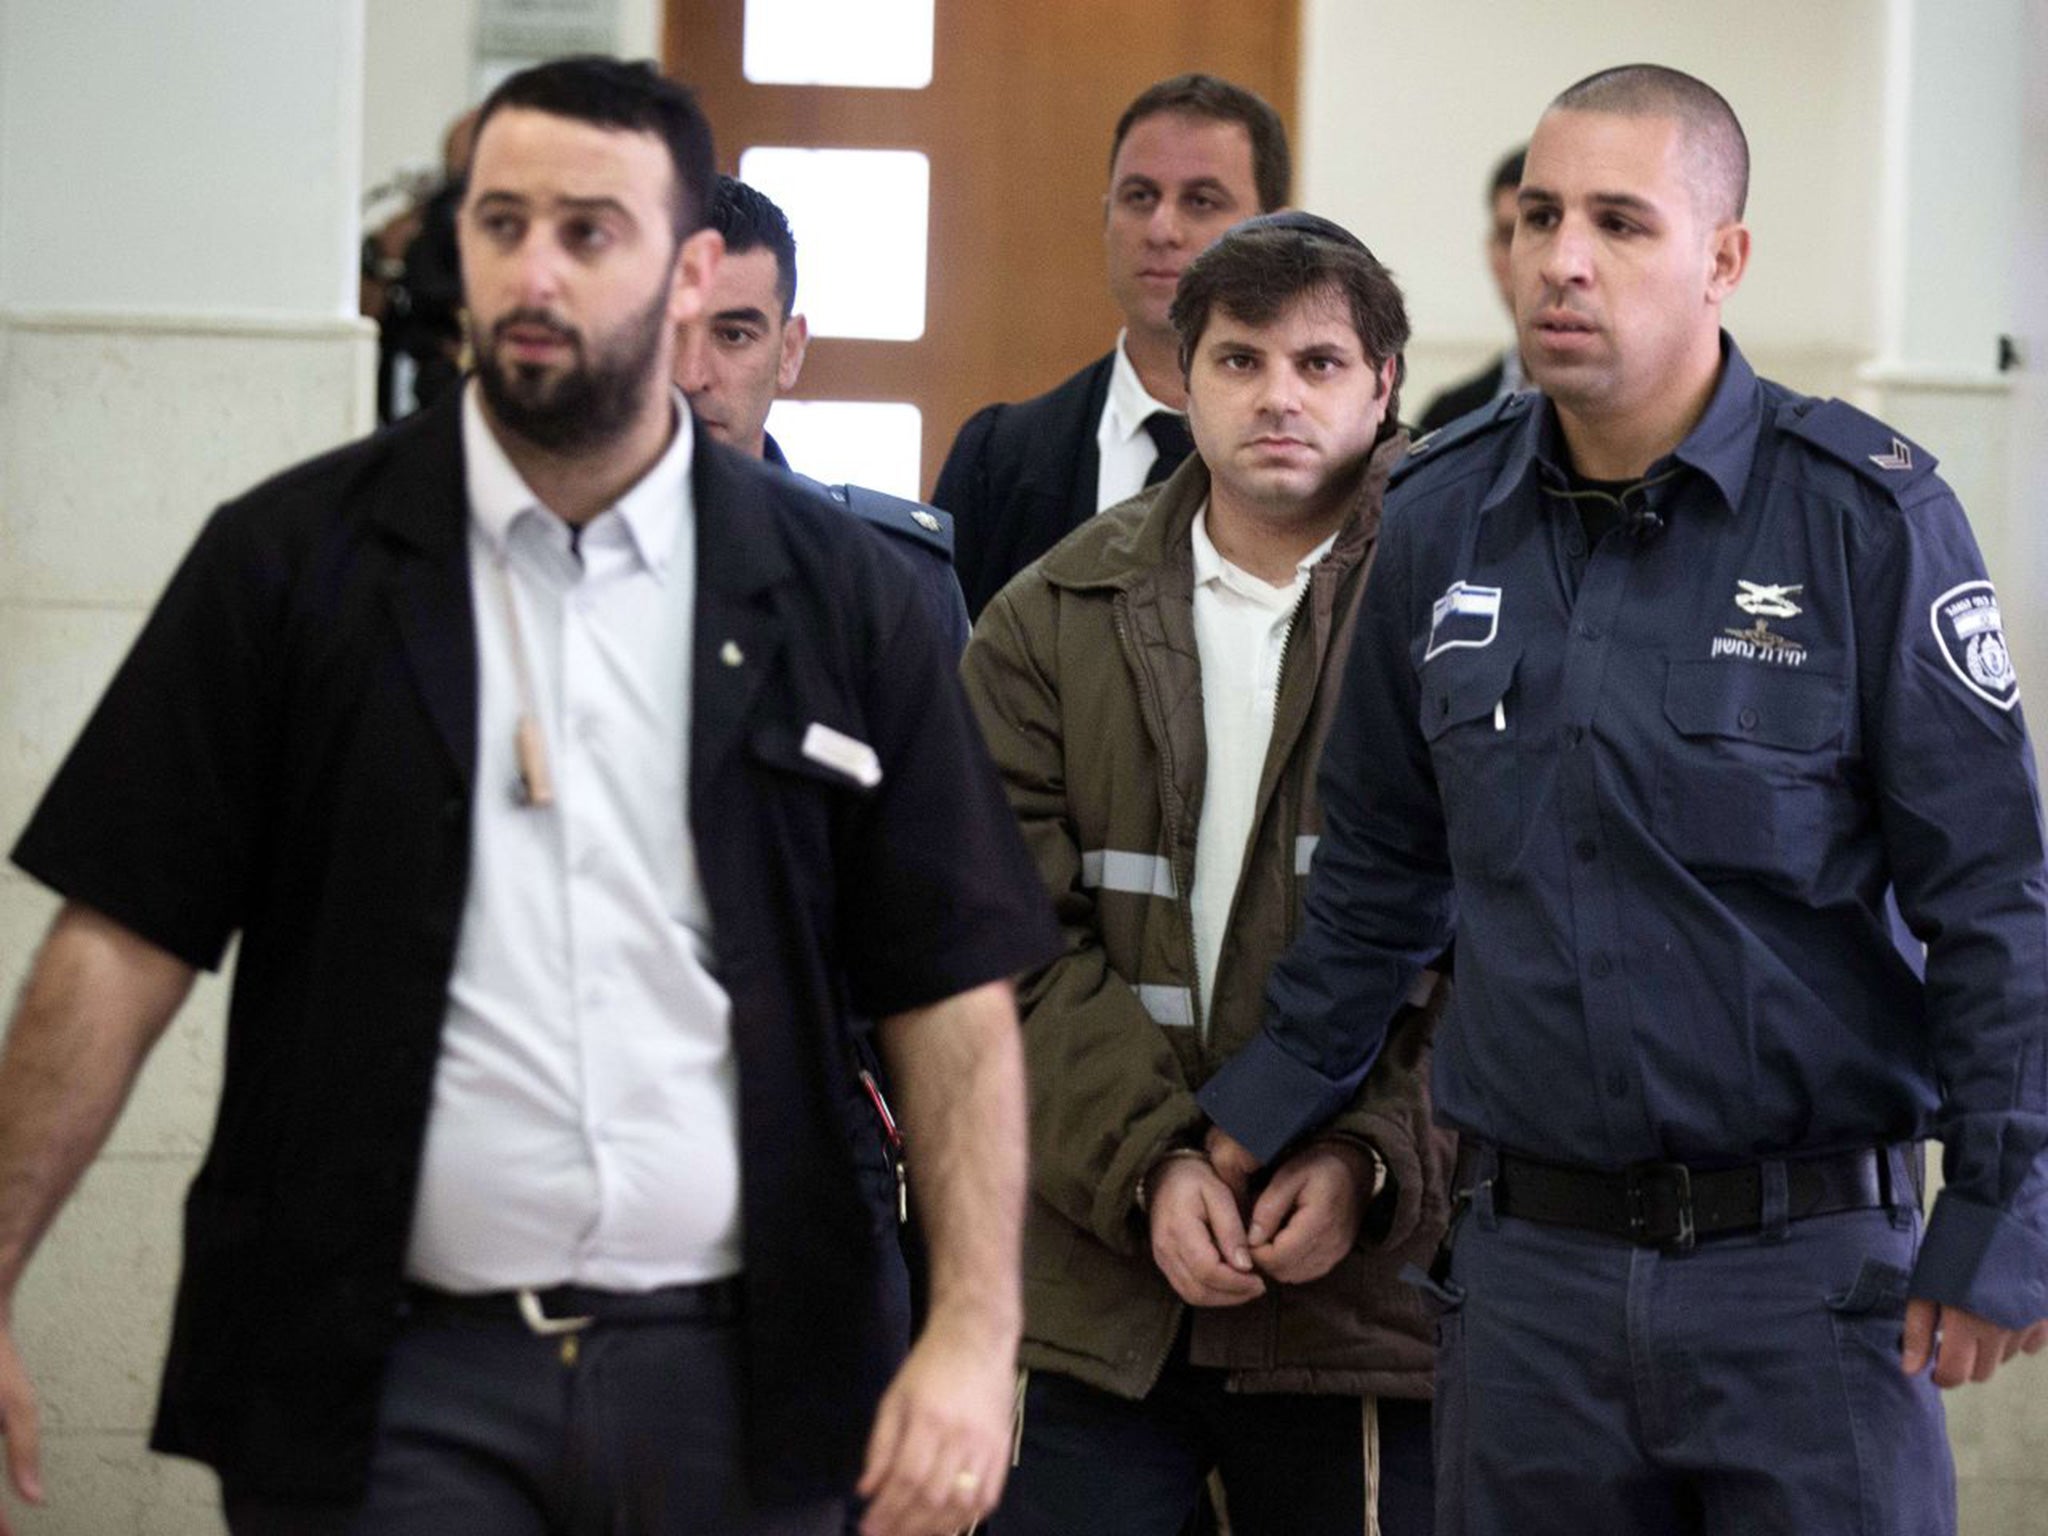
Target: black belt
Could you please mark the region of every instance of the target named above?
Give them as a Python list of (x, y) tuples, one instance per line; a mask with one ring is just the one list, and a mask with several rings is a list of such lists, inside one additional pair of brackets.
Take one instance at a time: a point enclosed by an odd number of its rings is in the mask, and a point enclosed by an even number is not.
[[(1687, 1250), (1700, 1238), (1758, 1231), (1763, 1227), (1765, 1164), (1703, 1169), (1679, 1163), (1644, 1162), (1616, 1172), (1560, 1165), (1500, 1150), (1491, 1188), (1492, 1205), (1499, 1215), (1594, 1232), (1648, 1247)], [(1918, 1143), (1905, 1147), (1909, 1188), (1895, 1190), (1890, 1148), (1867, 1148), (1836, 1154), (1784, 1160), (1788, 1221), (1918, 1201)], [(1470, 1147), (1461, 1153), (1455, 1187), (1464, 1192), (1474, 1184), (1481, 1153)]]
[(742, 1282), (736, 1277), (698, 1284), (671, 1286), (643, 1292), (615, 1292), (570, 1285), (479, 1293), (454, 1293), (415, 1283), (407, 1286), (407, 1307), (411, 1317), (422, 1321), (521, 1325), (536, 1335), (549, 1336), (574, 1333), (589, 1327), (735, 1321), (741, 1313)]

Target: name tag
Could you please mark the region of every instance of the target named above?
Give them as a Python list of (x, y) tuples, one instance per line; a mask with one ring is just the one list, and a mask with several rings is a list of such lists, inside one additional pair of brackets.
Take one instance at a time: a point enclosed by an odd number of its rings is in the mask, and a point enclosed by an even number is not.
[(883, 776), (877, 755), (869, 745), (821, 723), (813, 722), (808, 728), (801, 744), (801, 751), (806, 758), (845, 775), (863, 788), (871, 789), (880, 783)]

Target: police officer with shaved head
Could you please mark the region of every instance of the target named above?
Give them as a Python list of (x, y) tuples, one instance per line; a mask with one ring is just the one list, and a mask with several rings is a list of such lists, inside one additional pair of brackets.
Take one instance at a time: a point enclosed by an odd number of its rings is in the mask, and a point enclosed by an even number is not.
[[(1719, 320), (1748, 267), (1747, 142), (1727, 101), (1694, 77), (1644, 64), (1600, 72), (1560, 94), (1538, 122), (1519, 189), (1511, 271), (1521, 350), (1536, 386), (1423, 440), (1392, 478), (1385, 527), (1322, 777), (1325, 818), (1301, 939), (1273, 971), (1265, 1031), (1204, 1088), (1212, 1158), (1233, 1177), (1277, 1157), (1347, 1097), (1413, 976), (1455, 936), (1456, 991), (1438, 1039), (1434, 1102), (1461, 1134), (1459, 1216), (1424, 1285), (1438, 1313), (1438, 1526), (1471, 1536), (1598, 1532), (1952, 1532), (1956, 1509), (1939, 1389), (1983, 1380), (2048, 1337), (2048, 902), (2035, 771), (1996, 595), (1960, 507), (1925, 449), (1842, 402), (1807, 398), (1758, 377)], [(1943, 1143), (1945, 1184), (1922, 1230), (1923, 1138)], [(1890, 896), (1916, 943), (1894, 942)]]

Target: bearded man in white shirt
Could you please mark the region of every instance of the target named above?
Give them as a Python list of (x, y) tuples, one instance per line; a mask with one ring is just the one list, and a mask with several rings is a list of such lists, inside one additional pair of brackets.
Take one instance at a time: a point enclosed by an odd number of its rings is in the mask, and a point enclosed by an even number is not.
[[(15, 1282), (195, 977), (239, 940), (221, 1111), (187, 1208), (183, 1274), (153, 1445), (216, 1466), (234, 1536), (838, 1536), (857, 1497), (868, 1536), (933, 1536), (969, 1525), (996, 1501), (1007, 1464), (1023, 1138), (1011, 976), (1052, 952), (1046, 908), (951, 674), (951, 652), (892, 557), (824, 497), (697, 433), (670, 380), (675, 330), (700, 315), (722, 245), (702, 217), (714, 165), (709, 128), (689, 93), (642, 64), (560, 59), (509, 78), (484, 105), (458, 233), (478, 378), (448, 403), (282, 475), (222, 508), (203, 531), (14, 850), (15, 862), (64, 898), (0, 1058), (0, 1429), (16, 1491), (39, 1501), (37, 1398), (11, 1332)], [(908, 1357), (877, 1292), (898, 1206), (887, 1125), (858, 1070), (857, 1019), (871, 1019), (896, 1083), (932, 1256), (930, 1318)]]

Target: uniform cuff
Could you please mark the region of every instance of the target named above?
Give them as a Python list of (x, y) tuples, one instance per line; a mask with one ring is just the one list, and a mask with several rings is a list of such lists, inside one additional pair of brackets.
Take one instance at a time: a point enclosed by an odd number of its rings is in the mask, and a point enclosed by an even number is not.
[(2023, 1329), (2048, 1317), (2048, 1239), (2001, 1211), (1944, 1189), (1937, 1197), (1913, 1275), (1910, 1294), (1945, 1305), (1961, 1307), (2007, 1329)]
[(1264, 1030), (1215, 1074), (1196, 1096), (1208, 1118), (1246, 1148), (1263, 1164), (1271, 1164), (1291, 1142), (1331, 1117), (1348, 1102), (1365, 1074), (1363, 1069), (1341, 1080), (1332, 1080), (1287, 1053)]

